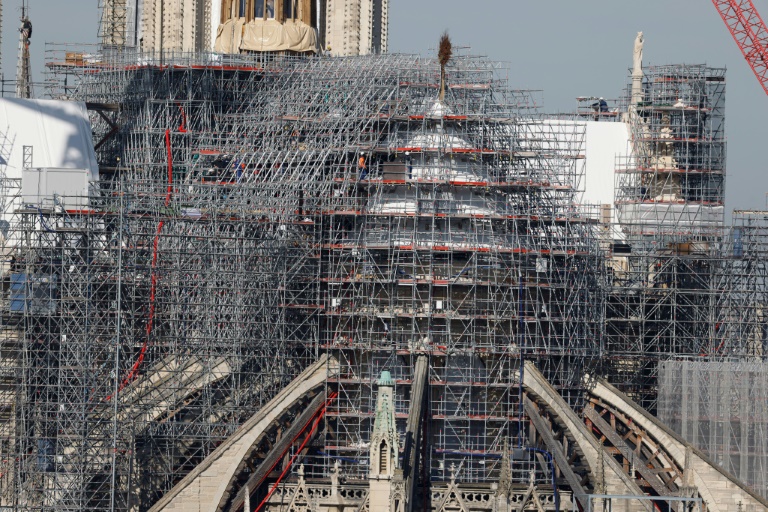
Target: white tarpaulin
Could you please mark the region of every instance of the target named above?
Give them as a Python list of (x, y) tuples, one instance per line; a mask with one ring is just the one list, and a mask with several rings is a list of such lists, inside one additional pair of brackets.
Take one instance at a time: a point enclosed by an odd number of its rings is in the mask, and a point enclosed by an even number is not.
[(626, 158), (630, 150), (630, 137), (628, 124), (621, 122), (604, 122), (586, 121), (585, 158), (585, 191), (583, 201), (590, 204), (608, 204), (613, 205), (615, 197), (615, 171), (617, 167), (617, 158)]
[(666, 231), (670, 229), (691, 230), (720, 226), (723, 222), (724, 206), (705, 206), (693, 204), (675, 204), (663, 203), (653, 204), (640, 203), (636, 204), (628, 204), (620, 206), (620, 222), (624, 224), (644, 226), (645, 232)]
[(245, 24), (245, 18), (235, 18), (228, 20), (219, 26), (217, 33), (214, 49), (217, 53), (232, 54), (239, 53), (242, 40), (243, 28)]
[(31, 168), (79, 169), (88, 171), (90, 181), (98, 180), (98, 167), (93, 144), (91, 126), (85, 104), (80, 102), (49, 100), (35, 100), (8, 98), (0, 98), (0, 167), (4, 170), (5, 178), (12, 179), (21, 178), (24, 161), (24, 146), (30, 147), (32, 152)]
[[(603, 122), (580, 120), (575, 121), (555, 119), (546, 119), (544, 123), (552, 126), (554, 131), (550, 138), (559, 141), (568, 141), (572, 144), (578, 144), (583, 138), (584, 144), (582, 151), (585, 158), (577, 161), (577, 173), (583, 173), (583, 178), (580, 185), (584, 192), (579, 202), (590, 205), (613, 205), (615, 198), (615, 171), (617, 167), (617, 159), (625, 159), (630, 151), (630, 137), (628, 124), (621, 122)], [(542, 143), (535, 139), (536, 144)], [(616, 220), (614, 215), (611, 220)], [(537, 135), (533, 131), (532, 136)]]

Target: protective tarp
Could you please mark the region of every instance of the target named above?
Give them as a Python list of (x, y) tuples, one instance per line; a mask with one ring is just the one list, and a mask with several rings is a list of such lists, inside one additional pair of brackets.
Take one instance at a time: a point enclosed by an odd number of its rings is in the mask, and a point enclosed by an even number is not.
[(683, 232), (693, 232), (702, 229), (721, 226), (723, 221), (724, 207), (720, 206), (708, 206), (685, 204), (628, 204), (621, 206), (619, 218), (621, 224), (628, 225), (643, 226), (643, 230), (648, 233), (657, 231), (664, 232), (678, 231)]
[(584, 191), (579, 203), (591, 205), (613, 205), (615, 200), (615, 171), (618, 161), (626, 160), (630, 147), (630, 135), (628, 125), (621, 122), (577, 121), (554, 119), (544, 119), (543, 124), (552, 128), (548, 131), (552, 135), (543, 135), (534, 131), (522, 133), (527, 137), (532, 137), (532, 143), (541, 145), (540, 139), (546, 137), (575, 145), (584, 140), (584, 148), (578, 150), (583, 152), (585, 158), (576, 159), (576, 175), (583, 175), (583, 180), (580, 184)]
[(237, 53), (241, 50), (265, 52), (272, 51), (290, 51), (302, 53), (309, 52), (317, 52), (317, 38), (315, 29), (300, 21), (287, 20), (283, 24), (273, 19), (256, 19), (246, 24), (244, 18), (238, 18), (229, 20), (219, 26), (214, 49), (220, 53)]
[(24, 161), (24, 146), (31, 147), (32, 155), (31, 167), (40, 168), (75, 169), (87, 170), (91, 181), (98, 181), (98, 167), (92, 137), (92, 130), (86, 106), (83, 102), (2, 98), (0, 102), (0, 167), (4, 172), (5, 178), (14, 179), (21, 178)]
[(242, 41), (243, 27), (245, 24), (245, 18), (235, 18), (228, 20), (219, 26), (217, 33), (214, 49), (217, 53), (232, 54), (239, 53)]
[(701, 450), (728, 472), (749, 483), (752, 489), (768, 497), (768, 363), (748, 360), (740, 355), (763, 349), (765, 341), (764, 312), (759, 302), (749, 305), (749, 309), (730, 310), (731, 320), (718, 328), (718, 336), (710, 346), (703, 340), (702, 355), (709, 355), (708, 350), (716, 349), (718, 357), (739, 357), (740, 362), (712, 361), (664, 361), (659, 366), (658, 418), (695, 447)]
[(272, 19), (255, 19), (245, 25), (241, 49), (253, 51), (278, 51), (317, 52), (317, 39), (315, 30), (310, 26), (300, 21), (288, 20), (282, 23)]

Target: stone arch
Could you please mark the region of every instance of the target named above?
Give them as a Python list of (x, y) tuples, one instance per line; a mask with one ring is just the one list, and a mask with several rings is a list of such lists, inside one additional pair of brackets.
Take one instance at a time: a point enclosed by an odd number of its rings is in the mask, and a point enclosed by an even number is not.
[(328, 375), (336, 372), (339, 366), (334, 359), (323, 355), (317, 362), (309, 367), (264, 407), (255, 414), (238, 430), (150, 509), (150, 512), (201, 509), (214, 511), (223, 509), (233, 493), (235, 480), (243, 468), (244, 462), (267, 432), (279, 425), (280, 419), (285, 414), (296, 409), (306, 402), (306, 398), (321, 389)]
[(388, 443), (384, 438), (379, 445), (379, 453), (378, 455), (379, 459), (378, 470), (379, 474), (387, 475), (390, 473), (389, 468), (390, 456)]

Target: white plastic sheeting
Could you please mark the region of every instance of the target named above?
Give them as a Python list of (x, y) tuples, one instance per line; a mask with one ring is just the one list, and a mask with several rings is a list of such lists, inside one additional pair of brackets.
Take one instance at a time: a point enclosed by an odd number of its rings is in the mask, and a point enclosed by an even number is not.
[[(472, 191), (459, 190), (455, 192), (444, 191), (436, 193), (435, 197), (425, 196), (422, 191), (420, 199), (434, 205), (434, 213), (449, 215), (493, 215), (497, 211), (483, 194)], [(372, 198), (368, 208), (373, 213), (399, 213), (406, 214), (433, 213), (432, 209), (422, 212), (419, 207), (419, 200), (415, 189), (397, 189), (391, 192), (387, 192)]]
[[(419, 152), (414, 153), (403, 167), (402, 179), (446, 181), (492, 181), (482, 166), (472, 165), (466, 156), (460, 155), (446, 159)], [(421, 197), (440, 211), (436, 213), (455, 214), (490, 215), (496, 211), (483, 194), (473, 191), (438, 192), (439, 197)], [(439, 148), (446, 151), (472, 148), (471, 144), (466, 140), (461, 138), (453, 129), (444, 129), (439, 123), (431, 130), (404, 140), (389, 140), (388, 145), (393, 149), (400, 147), (428, 149)], [(369, 207), (370, 211), (381, 213), (399, 213), (410, 214), (421, 213), (416, 189), (403, 189), (385, 190), (381, 195), (373, 198)], [(436, 101), (429, 110), (430, 114), (442, 116), (449, 112), (442, 103)]]
[(234, 54), (239, 53), (240, 47), (242, 42), (243, 28), (245, 24), (245, 18), (233, 18), (220, 25), (217, 30), (216, 39), (214, 45), (214, 51), (221, 53), (227, 53)]
[[(98, 167), (93, 146), (91, 127), (85, 103), (63, 101), (15, 99), (0, 99), (0, 198), (0, 219), (6, 223), (21, 201), (16, 194), (19, 180), (22, 188), (23, 201), (40, 206), (52, 206), (54, 196), (68, 196), (72, 201), (60, 201), (68, 208), (80, 208), (87, 203), (89, 184), (98, 180)], [(24, 146), (31, 148), (31, 169), (24, 172)], [(17, 197), (12, 202), (6, 198)]]
[(283, 24), (272, 19), (255, 19), (245, 25), (241, 46), (241, 50), (258, 51), (282, 51), (305, 52), (317, 52), (317, 38), (315, 29), (300, 21), (286, 20)]
[(644, 233), (649, 234), (657, 232), (666, 233), (672, 231), (689, 231), (721, 226), (725, 207), (719, 206), (705, 206), (693, 204), (647, 203), (621, 205), (620, 222), (637, 227), (642, 226)]
[(615, 197), (615, 172), (617, 165), (617, 158), (624, 157), (629, 154), (629, 130), (627, 124), (620, 122), (600, 122), (588, 121), (586, 125), (585, 177), (584, 198), (584, 203), (609, 204), (613, 205)]
[[(577, 137), (580, 130), (585, 130), (584, 143), (584, 160), (579, 162), (580, 168), (576, 173), (583, 173), (583, 179), (581, 185), (583, 192), (581, 203), (599, 205), (608, 204), (613, 205), (615, 198), (615, 174), (617, 159), (624, 157), (629, 154), (630, 148), (629, 129), (627, 124), (622, 122), (575, 121), (551, 119), (543, 121), (557, 126), (557, 130), (570, 140)], [(612, 221), (616, 221), (615, 211), (612, 216)]]
[(32, 167), (39, 168), (78, 169), (86, 170), (91, 181), (98, 181), (98, 167), (92, 139), (91, 126), (85, 104), (80, 102), (49, 100), (33, 100), (0, 98), (0, 167), (7, 179), (19, 179), (22, 175), (24, 146), (30, 146), (32, 150)]

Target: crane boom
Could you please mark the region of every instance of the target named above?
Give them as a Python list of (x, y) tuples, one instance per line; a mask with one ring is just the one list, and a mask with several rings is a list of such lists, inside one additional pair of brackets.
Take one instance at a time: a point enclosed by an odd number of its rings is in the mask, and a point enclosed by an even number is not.
[(768, 30), (763, 20), (754, 5), (752, 0), (712, 0), (734, 39), (764, 90), (768, 95)]

